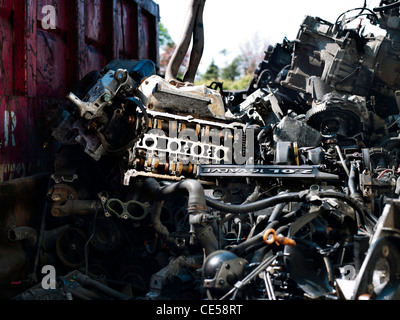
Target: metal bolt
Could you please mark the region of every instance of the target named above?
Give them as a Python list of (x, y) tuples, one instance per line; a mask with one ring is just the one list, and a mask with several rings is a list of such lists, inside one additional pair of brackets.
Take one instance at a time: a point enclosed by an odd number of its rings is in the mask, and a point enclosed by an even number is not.
[(223, 195), (223, 194), (222, 190), (214, 190), (213, 195), (213, 196), (217, 198), (221, 198)]
[(390, 252), (389, 247), (387, 246), (383, 246), (382, 251), (382, 253), (384, 257), (388, 257), (388, 256)]

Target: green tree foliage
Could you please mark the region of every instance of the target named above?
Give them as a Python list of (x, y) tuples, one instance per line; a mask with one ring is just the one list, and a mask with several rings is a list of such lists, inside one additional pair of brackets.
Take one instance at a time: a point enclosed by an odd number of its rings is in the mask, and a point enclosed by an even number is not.
[(248, 89), (249, 85), (251, 81), (252, 75), (248, 74), (241, 77), (236, 80), (233, 81), (229, 80), (224, 80), (223, 83), (223, 89), (226, 90), (244, 90)]
[(167, 29), (162, 23), (161, 20), (158, 24), (159, 30), (159, 43), (160, 47), (162, 50), (166, 48), (164, 47), (174, 47), (175, 45), (175, 44), (170, 35)]
[(212, 60), (212, 61), (205, 73), (202, 76), (202, 80), (205, 81), (211, 81), (209, 82), (215, 81), (219, 81), (220, 71), (219, 67), (215, 64), (214, 60)]
[(240, 64), (240, 57), (236, 57), (229, 65), (222, 69), (221, 78), (224, 80), (228, 80), (233, 81), (238, 77), (240, 76), (240, 68), (239, 70)]
[(175, 46), (176, 46), (170, 35), (168, 31), (162, 23), (161, 20), (158, 24), (159, 30), (159, 34), (160, 56), (160, 74), (164, 74), (167, 68), (170, 59), (173, 53)]

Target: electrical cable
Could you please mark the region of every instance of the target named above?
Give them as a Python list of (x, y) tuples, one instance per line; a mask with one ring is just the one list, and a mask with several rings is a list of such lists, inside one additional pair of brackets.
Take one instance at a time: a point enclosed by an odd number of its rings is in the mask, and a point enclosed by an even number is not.
[[(361, 12), (365, 11), (366, 10), (373, 16), (374, 16), (375, 19), (379, 20), (379, 18), (376, 13), (372, 10), (366, 7), (361, 7), (363, 8), (356, 8), (347, 10), (344, 12), (340, 14), (336, 20), (335, 25), (337, 25), (338, 24), (341, 17), (347, 13), (353, 11), (357, 10), (361, 10)], [(361, 15), (362, 14), (359, 14), (358, 14), (354, 17), (356, 18)], [(369, 15), (367, 14), (363, 14), (362, 15)]]

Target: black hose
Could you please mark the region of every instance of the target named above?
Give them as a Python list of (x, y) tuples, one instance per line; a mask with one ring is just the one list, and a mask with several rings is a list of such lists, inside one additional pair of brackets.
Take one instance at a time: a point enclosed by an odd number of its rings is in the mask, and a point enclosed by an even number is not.
[[(233, 213), (245, 213), (254, 212), (286, 202), (306, 202), (310, 201), (308, 195), (311, 195), (309, 192), (295, 192), (293, 193), (287, 193), (281, 194), (251, 203), (240, 205), (236, 205), (226, 204), (207, 197), (206, 198), (206, 202), (208, 206), (221, 211)], [(317, 192), (313, 192), (312, 195), (319, 198), (335, 198), (346, 202), (355, 210), (360, 214), (361, 224), (366, 225), (365, 217), (368, 217), (372, 222), (376, 224), (378, 220), (365, 206), (356, 199), (339, 192), (325, 191), (321, 191)]]
[[(361, 7), (363, 8), (356, 8), (348, 10), (340, 14), (336, 20), (335, 25), (337, 25), (338, 24), (341, 17), (347, 13), (353, 11), (358, 10), (362, 10), (362, 12), (366, 10), (377, 20), (379, 20), (379, 18), (375, 12), (374, 13), (375, 9), (373, 10), (370, 9), (366, 7)], [(357, 17), (361, 15), (369, 15), (367, 14), (357, 14), (356, 18)]]
[(270, 207), (272, 207), (278, 204), (288, 202), (297, 202), (301, 201), (300, 193), (296, 192), (294, 193), (289, 193), (279, 194), (275, 196), (260, 200), (251, 203), (235, 205), (227, 204), (221, 202), (210, 198), (205, 196), (207, 206), (211, 207), (220, 211), (232, 213), (245, 213), (254, 212)]
[(132, 298), (119, 292), (103, 284), (98, 281), (91, 279), (90, 277), (78, 272), (75, 279), (79, 283), (83, 286), (88, 286), (93, 287), (111, 296), (116, 299), (123, 300), (127, 300)]
[(288, 203), (281, 203), (276, 205), (268, 221), (272, 222), (272, 221), (276, 220), (280, 217), (282, 212), (284, 208), (287, 204)]
[[(234, 213), (247, 213), (261, 210), (270, 207), (274, 206), (280, 203), (287, 202), (307, 202), (310, 200), (306, 197), (309, 193), (294, 192), (292, 193), (287, 193), (281, 194), (251, 203), (247, 204), (239, 205), (234, 205), (222, 203), (213, 199), (206, 197), (206, 201), (207, 205), (215, 209), (222, 211)], [(340, 199), (346, 202), (350, 205), (357, 211), (362, 214), (366, 214), (368, 210), (359, 203), (358, 203), (352, 198), (342, 193), (329, 191), (319, 191), (311, 193), (317, 197), (324, 198), (328, 197)]]
[(358, 13), (360, 14), (364, 13), (363, 12), (367, 7), (367, 0), (364, 0), (364, 3), (362, 8), (360, 12)]
[(262, 232), (260, 232), (256, 235), (254, 237), (250, 238), (236, 246), (231, 249), (231, 251), (239, 256), (245, 256), (251, 252), (255, 251), (266, 245), (263, 239), (263, 236), (266, 230), (270, 228), (277, 229), (279, 230), (279, 227), (286, 225), (294, 220), (296, 216), (296, 212), (294, 211), (283, 216), (279, 219), (269, 222)]
[(171, 195), (185, 191), (188, 193), (188, 206), (199, 204), (205, 206), (206, 202), (203, 188), (200, 182), (196, 180), (187, 179), (161, 187), (157, 181), (153, 178), (149, 178), (144, 181), (144, 186), (152, 195), (158, 199), (166, 199)]

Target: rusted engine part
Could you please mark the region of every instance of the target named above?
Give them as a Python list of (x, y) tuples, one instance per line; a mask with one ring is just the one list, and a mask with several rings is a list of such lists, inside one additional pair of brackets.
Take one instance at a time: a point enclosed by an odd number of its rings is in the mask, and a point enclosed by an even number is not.
[(53, 216), (58, 217), (64, 217), (72, 215), (79, 215), (92, 214), (102, 209), (102, 206), (100, 200), (79, 200), (77, 192), (70, 186), (64, 183), (58, 183), (51, 187), (48, 191), (47, 195), (50, 199), (52, 203), (50, 211)]
[[(65, 145), (79, 143), (84, 147), (86, 153), (97, 161), (104, 155), (120, 155), (128, 150), (141, 138), (148, 128), (160, 128), (156, 116), (163, 112), (173, 120), (172, 114), (167, 113), (166, 110), (175, 113), (177, 109), (181, 111), (180, 119), (190, 122), (196, 121), (200, 124), (206, 120), (197, 121), (193, 115), (211, 119), (210, 124), (218, 127), (229, 126), (226, 121), (219, 123), (215, 123), (215, 118), (225, 119), (225, 110), (220, 93), (202, 86), (198, 86), (187, 88), (178, 88), (167, 83), (161, 78), (157, 76), (152, 76), (143, 81), (140, 87), (140, 91), (130, 91), (133, 95), (137, 94), (141, 100), (131, 97), (127, 97), (123, 91), (116, 93), (115, 101), (109, 100), (105, 107), (96, 107), (96, 117), (91, 116), (87, 119), (69, 116), (53, 131), (53, 137)], [(98, 86), (96, 82), (89, 91)], [(106, 73), (99, 81), (108, 77)], [(153, 119), (148, 119), (151, 113)], [(103, 92), (102, 97), (107, 94)], [(162, 128), (165, 129), (165, 122)], [(136, 111), (137, 107), (141, 110)]]
[(110, 105), (117, 94), (121, 97), (131, 96), (141, 79), (155, 73), (155, 68), (154, 63), (149, 60), (130, 61), (126, 60), (114, 60), (107, 65), (99, 74), (95, 75), (91, 73), (81, 80), (80, 85), (75, 90), (77, 95), (73, 92), (68, 93), (67, 97), (76, 107), (79, 116), (89, 120), (96, 118), (102, 117), (104, 109), (107, 105)]
[(66, 184), (58, 183), (50, 188), (47, 194), (51, 202), (50, 212), (55, 217), (79, 216), (80, 215), (96, 214), (101, 211), (105, 217), (109, 217), (113, 216), (124, 219), (131, 219), (136, 221), (140, 221), (146, 218), (149, 204), (140, 202), (135, 200), (131, 200), (124, 202), (116, 198), (108, 198), (107, 192), (101, 192), (98, 194), (99, 200), (79, 200), (77, 193), (74, 188)]
[(146, 111), (140, 100), (134, 97), (138, 85), (142, 79), (156, 73), (154, 63), (148, 60), (114, 60), (99, 72), (95, 71), (89, 73), (79, 81), (75, 89), (67, 95), (72, 104), (71, 115), (65, 117), (62, 123), (52, 134), (54, 138), (65, 145), (68, 144), (79, 143), (85, 148), (85, 152), (98, 161), (103, 154), (116, 155), (124, 152), (134, 144), (140, 136), (147, 128), (148, 121)]
[(246, 122), (263, 126), (280, 121), (283, 117), (285, 113), (281, 108), (280, 101), (276, 95), (275, 91), (264, 88), (263, 89), (259, 89), (252, 93), (243, 101), (239, 104), (236, 111), (234, 115), (237, 119)]
[(132, 78), (128, 75), (128, 71), (124, 69), (118, 69), (114, 72), (113, 70), (108, 71), (89, 91), (83, 101), (73, 93), (71, 91), (66, 97), (77, 107), (79, 116), (88, 120), (102, 116), (104, 107), (113, 99), (120, 90), (129, 93), (136, 87), (136, 84)]
[(188, 7), (188, 11), (180, 42), (179, 42), (167, 67), (165, 78), (168, 82), (176, 79), (180, 67), (187, 52), (193, 35), (193, 43), (190, 58), (183, 77), (183, 81), (193, 83), (195, 78), (196, 72), (202, 56), (204, 45), (203, 14), (205, 2), (207, 0), (190, 0)]
[(0, 295), (4, 300), (10, 298), (34, 283), (35, 273), (34, 264), (40, 227), (45, 204), (42, 200), (42, 195), (44, 191), (48, 186), (49, 174), (42, 174), (11, 180), (0, 184), (0, 198), (2, 207), (0, 241), (0, 284), (1, 288)]
[(218, 118), (225, 119), (225, 110), (222, 98), (220, 92), (209, 88), (204, 85), (194, 85), (190, 86), (182, 85), (178, 83), (172, 84), (168, 82), (159, 76), (154, 75), (145, 79), (138, 88), (143, 95), (139, 95), (149, 110), (171, 112), (184, 115), (192, 115), (193, 117), (212, 118), (210, 119)]
[(251, 164), (254, 160), (254, 130), (239, 122), (227, 123), (193, 118), (189, 116), (181, 116), (154, 111), (148, 111), (151, 124), (150, 130), (145, 133), (143, 137), (129, 152), (129, 158), (124, 177), (124, 184), (128, 185), (131, 177), (139, 176), (161, 178), (172, 180), (179, 180), (185, 177), (195, 177), (197, 173), (199, 164), (214, 163), (226, 163)]
[(307, 113), (305, 119), (306, 123), (320, 131), (323, 136), (332, 136), (338, 134), (347, 137), (354, 137), (369, 128), (369, 113), (366, 107), (366, 102), (364, 97), (358, 96), (352, 96), (340, 95), (334, 90), (333, 90), (320, 78), (313, 76), (309, 79), (310, 86), (306, 91), (312, 94), (313, 100), (313, 104), (311, 108)]
[[(104, 119), (98, 118), (88, 121), (74, 118), (70, 114), (53, 133), (54, 138), (65, 145), (78, 143), (84, 147), (85, 152), (97, 161), (104, 155), (120, 155), (135, 144), (141, 136), (147, 129), (148, 123), (148, 119), (146, 111), (141, 102), (137, 99), (130, 97), (118, 103), (118, 108), (109, 110), (110, 121), (106, 120), (107, 126), (104, 125)], [(107, 115), (103, 112), (103, 118), (108, 119)], [(138, 107), (141, 111), (136, 110)]]
[[(105, 275), (112, 270), (116, 270), (116, 260), (121, 268), (121, 276), (124, 268), (130, 267), (132, 263), (126, 264), (124, 256), (115, 256), (124, 246), (127, 253), (133, 250), (144, 251), (144, 247), (133, 247), (130, 249), (126, 249), (127, 241), (132, 245), (132, 241), (133, 235), (123, 234), (128, 224), (125, 219), (118, 219), (107, 217), (103, 215), (86, 215), (76, 220), (70, 218), (68, 222), (55, 227), (50, 226), (45, 230), (41, 247), (41, 253), (40, 260), (41, 264), (49, 264), (61, 268), (66, 268), (69, 270), (79, 269), (83, 268), (90, 271)], [(135, 230), (144, 225), (138, 224), (132, 228)], [(153, 261), (153, 266), (149, 271), (158, 265)], [(150, 242), (152, 235), (146, 234)], [(57, 217), (58, 221), (62, 217)], [(140, 288), (141, 293), (144, 289)], [(143, 254), (144, 261), (146, 258)]]
[(340, 29), (340, 24), (335, 25), (319, 18), (307, 16), (303, 22), (294, 47), (294, 53), (290, 69), (286, 78), (282, 83), (283, 86), (305, 93), (307, 91), (308, 77), (313, 76), (320, 77), (327, 85), (341, 93), (366, 97), (371, 95), (375, 95), (385, 101), (385, 105), (376, 106), (377, 114), (382, 117), (399, 112), (394, 96), (400, 85), (398, 76), (391, 72), (400, 62), (396, 53), (397, 49), (393, 44), (392, 37), (397, 34), (399, 30), (392, 30), (387, 36), (367, 37), (362, 37), (353, 30)]

